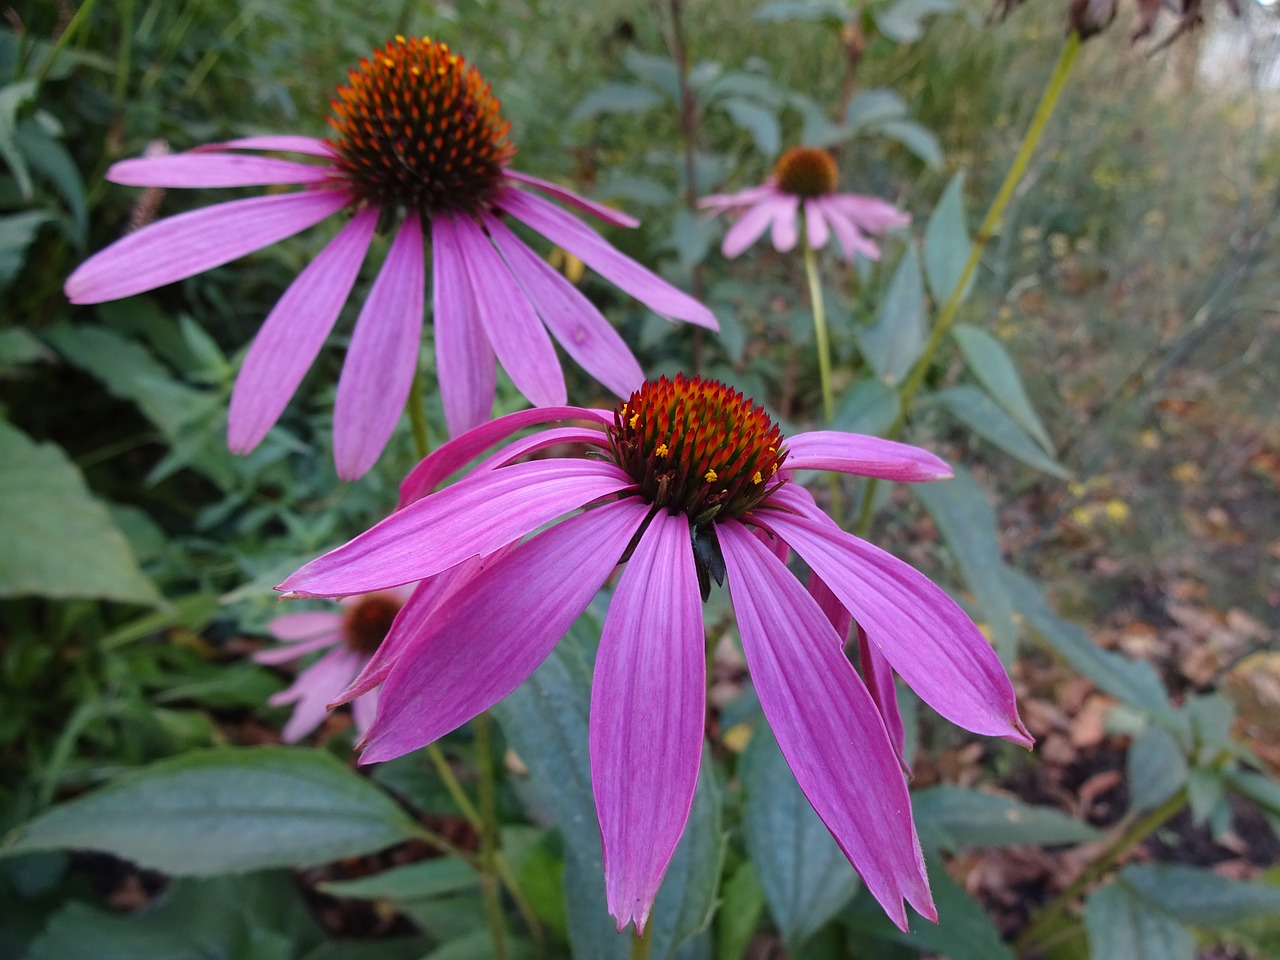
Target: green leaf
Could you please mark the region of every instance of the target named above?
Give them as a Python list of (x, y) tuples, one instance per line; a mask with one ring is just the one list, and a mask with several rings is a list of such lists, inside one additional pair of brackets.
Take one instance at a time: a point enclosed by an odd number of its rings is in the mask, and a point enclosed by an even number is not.
[(870, 365), (879, 377), (891, 385), (900, 381), (912, 367), (923, 351), (925, 326), (924, 294), (919, 257), (913, 245), (908, 245), (870, 327), (858, 329), (859, 344)]
[(961, 468), (955, 468), (955, 479), (936, 483), (912, 485), (912, 490), (935, 520), (967, 584), (981, 606), (983, 619), (991, 632), (995, 649), (1004, 663), (1011, 663), (1016, 652), (1017, 635), (1012, 606), (1003, 574), (1004, 562), (999, 540), (997, 519), (983, 488), (971, 474)]
[(301, 960), (421, 960), (429, 951), (430, 941), (421, 937), (394, 937), (363, 942), (349, 941), (331, 941), (320, 946), (305, 955)]
[(196, 751), (141, 768), (92, 793), (57, 806), (11, 833), (0, 853), (9, 854), (35, 850), (87, 849), (101, 851), (177, 876), (200, 876), (287, 866), (307, 866), (374, 852), (417, 835), (417, 827), (387, 794), (325, 752), (281, 747), (254, 747)]
[(1015, 609), (1024, 617), (1029, 626), (1075, 670), (1094, 682), (1100, 689), (1135, 707), (1161, 719), (1166, 726), (1175, 727), (1180, 724), (1170, 705), (1162, 683), (1149, 663), (1142, 661), (1132, 661), (1121, 655), (1098, 648), (1078, 625), (1062, 620), (1048, 606), (1041, 587), (1025, 574), (1007, 567), (1004, 574)]
[(916, 790), (912, 792), (913, 807), (923, 843), (926, 847), (937, 846), (952, 850), (965, 846), (999, 847), (1025, 844), (1046, 845), (1083, 843), (1100, 839), (1102, 835), (1096, 828), (1050, 807), (1026, 805), (1016, 798), (948, 785)]
[(1195, 960), (1195, 941), (1191, 932), (1168, 913), (1149, 904), (1121, 879), (1094, 892), (1085, 900), (1084, 921), (1088, 936), (1092, 960)]
[(52, 355), (42, 342), (29, 331), (21, 327), (10, 327), (0, 330), (0, 375), (22, 366), (51, 359)]
[(757, 927), (765, 906), (764, 895), (754, 871), (750, 860), (744, 860), (725, 883), (721, 892), (722, 903), (716, 917), (716, 960), (740, 960), (747, 955), (747, 949)]
[(638, 113), (654, 108), (663, 102), (662, 97), (650, 87), (640, 84), (615, 82), (605, 84), (588, 93), (570, 115), (567, 122), (571, 124), (594, 118), (603, 114)]
[(933, 133), (914, 121), (905, 119), (885, 122), (875, 127), (875, 132), (897, 141), (926, 165), (931, 168), (938, 168), (942, 166), (944, 158), (942, 150), (936, 137)]
[(769, 727), (761, 721), (756, 728), (743, 758), (742, 782), (745, 793), (742, 834), (774, 922), (787, 945), (793, 952), (848, 904), (860, 885), (855, 871), (796, 783)]
[(924, 34), (924, 20), (936, 14), (950, 13), (956, 9), (955, 0), (898, 0), (887, 7), (872, 10), (877, 27), (886, 37), (900, 44), (909, 44), (920, 40)]
[(1182, 864), (1144, 864), (1126, 866), (1119, 874), (1120, 878), (1152, 905), (1161, 908), (1189, 924), (1208, 927), (1228, 927), (1260, 917), (1274, 917), (1280, 914), (1280, 886), (1267, 883), (1229, 880), (1209, 871)]
[(12, 172), (22, 197), (29, 200), (33, 194), (31, 177), (24, 158), (15, 141), (18, 111), (25, 103), (34, 98), (37, 91), (37, 84), (32, 78), (0, 87), (0, 153)]
[(1053, 445), (1048, 433), (1033, 407), (1012, 359), (1001, 342), (983, 330), (969, 325), (957, 324), (952, 331), (968, 367), (999, 405), (1048, 452), (1052, 453)]
[(14, 142), (35, 171), (43, 175), (58, 191), (71, 215), (79, 242), (83, 245), (87, 241), (88, 215), (83, 180), (79, 170), (70, 154), (62, 143), (55, 139), (33, 120), (21, 123), (15, 132)]
[[(1263, 774), (1241, 770), (1235, 770), (1226, 772), (1225, 781), (1236, 791), (1257, 804), (1276, 821), (1280, 821), (1280, 783)], [(1275, 831), (1280, 835), (1280, 828)]]
[(477, 887), (478, 879), (475, 870), (466, 863), (450, 857), (438, 857), (387, 870), (373, 875), (345, 881), (325, 881), (316, 885), (318, 889), (333, 896), (363, 899), (384, 899), (403, 902), (431, 899), (442, 895), (471, 891)]
[[(940, 308), (949, 299), (960, 280), (972, 248), (972, 242), (967, 229), (963, 194), (964, 172), (960, 171), (954, 176), (944, 191), (926, 226), (923, 239), (923, 255), (926, 280), (936, 306)], [(962, 298), (967, 296), (972, 284), (972, 276), (963, 293)]]
[(1225, 802), (1225, 786), (1222, 774), (1216, 770), (1199, 767), (1193, 767), (1188, 771), (1186, 784), (1188, 804), (1194, 823), (1198, 825), (1208, 822), (1219, 806)]
[(753, 16), (754, 20), (765, 22), (812, 21), (829, 21), (836, 25), (844, 23), (850, 14), (847, 6), (837, 0), (771, 0), (758, 7)]
[(0, 216), (0, 289), (7, 287), (25, 265), (27, 252), (42, 225), (52, 219), (51, 214), (43, 210), (32, 210)]
[(1175, 738), (1163, 727), (1148, 725), (1131, 743), (1127, 757), (1127, 771), (1133, 810), (1138, 812), (1151, 809), (1173, 796), (1186, 782), (1188, 770), (1185, 757)]
[(751, 136), (756, 147), (766, 160), (772, 160), (779, 152), (781, 140), (781, 130), (776, 112), (753, 101), (740, 97), (731, 97), (721, 100), (718, 104), (727, 114), (735, 125), (747, 131)]
[(671, 957), (687, 942), (709, 926), (717, 904), (716, 894), (726, 846), (720, 813), (721, 797), (714, 766), (708, 750), (704, 756), (693, 806), (682, 838), (673, 855), (654, 904), (651, 952), (654, 957)]
[(0, 544), (0, 597), (35, 595), (55, 598), (88, 597), (147, 604), (161, 602), (155, 587), (139, 568), (127, 540), (111, 520), (108, 510), (91, 495), (79, 471), (59, 448), (51, 444), (37, 444), (6, 421), (0, 419)]
[(867, 128), (873, 128), (883, 123), (906, 118), (908, 113), (906, 103), (898, 93), (886, 88), (874, 88), (857, 93), (849, 102), (845, 112), (843, 124), (850, 132), (857, 132)]
[(900, 940), (931, 954), (939, 954), (953, 960), (1014, 960), (1014, 955), (1005, 943), (985, 909), (956, 882), (933, 857), (928, 862), (930, 884), (938, 914), (938, 923), (913, 923), (908, 933), (895, 932)]
[[(428, 953), (422, 960), (492, 960), (494, 953), (494, 945), (492, 934), (488, 929), (473, 932), (444, 944)], [(522, 941), (509, 938), (507, 942), (509, 960), (532, 960), (536, 955), (530, 945)]]
[(1062, 479), (1070, 479), (1071, 473), (1043, 451), (986, 393), (971, 385), (961, 385), (936, 392), (932, 398), (979, 435), (1029, 466)]
[(843, 431), (875, 435), (880, 435), (890, 427), (900, 413), (900, 403), (897, 392), (879, 379), (870, 378), (859, 381), (844, 393), (831, 428)]

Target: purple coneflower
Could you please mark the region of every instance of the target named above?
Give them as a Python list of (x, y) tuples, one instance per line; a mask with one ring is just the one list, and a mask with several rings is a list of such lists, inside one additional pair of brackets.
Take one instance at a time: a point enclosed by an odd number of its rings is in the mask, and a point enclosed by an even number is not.
[[(894, 670), (943, 716), (970, 730), (1029, 745), (1006, 673), (986, 640), (953, 599), (913, 568), (839, 528), (793, 478), (794, 471), (833, 470), (896, 481), (938, 480), (951, 476), (947, 465), (927, 451), (896, 442), (834, 431), (805, 432), (786, 441), (762, 409), (721, 383), (679, 377), (648, 382), (613, 413), (574, 407), (526, 411), (501, 418), (451, 441), (422, 461), (402, 486), (402, 509), (356, 539), (303, 567), (279, 587), (295, 596), (334, 596), (390, 586), (471, 566), (461, 587), (429, 616), (402, 616), (384, 649), (396, 649), (346, 694), (384, 682), (379, 714), (364, 744), (364, 762), (392, 759), (441, 737), (512, 692), (544, 659), (621, 561), (626, 561), (604, 622), (589, 713), (592, 777), (602, 836), (609, 908), (622, 928), (630, 920), (641, 930), (692, 806), (705, 720), (704, 632), (699, 599), (727, 578), (746, 657), (765, 714), (803, 791), (895, 924), (907, 925), (903, 899), (936, 920), (897, 749), (880, 707), (897, 716), (884, 692)], [(547, 429), (511, 443), (439, 493), (433, 487), (469, 459), (525, 425), (553, 419), (584, 419), (589, 425)], [(866, 633), (871, 694), (844, 652), (851, 617)], [(515, 462), (531, 452), (564, 443), (586, 444), (595, 455)], [(781, 559), (790, 548), (806, 561), (816, 577), (807, 592)], [(569, 517), (521, 542), (522, 538), (568, 513)]]
[[(449, 433), (454, 436), (489, 419), (495, 388), (495, 355), (518, 389), (536, 406), (564, 404), (565, 385), (552, 336), (574, 360), (620, 397), (644, 381), (640, 367), (620, 337), (586, 296), (532, 251), (502, 220), (507, 215), (560, 246), (662, 316), (717, 328), (709, 310), (612, 247), (584, 223), (527, 188), (531, 188), (616, 226), (635, 226), (637, 221), (553, 184), (508, 168), (514, 149), (496, 99), (478, 72), (442, 42), (398, 37), (353, 70), (332, 105), (333, 140), (287, 135), (244, 138), (177, 155), (122, 161), (107, 173), (113, 182), (146, 187), (223, 187), (303, 184), (303, 190), (233, 201), (168, 218), (124, 237), (82, 264), (66, 282), (66, 294), (75, 303), (94, 303), (130, 296), (205, 271), (293, 235), (344, 209), (353, 213), (340, 232), (300, 274), (271, 311), (247, 354), (231, 398), (228, 439), (232, 451), (246, 453), (259, 443), (280, 415), (328, 336), (357, 278), (377, 227), (395, 228), (389, 251), (359, 315), (338, 385), (335, 409), (335, 455), (339, 476), (352, 480), (372, 467), (392, 432), (410, 391), (417, 362), (425, 299), (424, 232), (430, 232), (437, 375)], [(255, 155), (254, 150), (303, 154), (324, 161), (307, 163)]]
[[(253, 659), (260, 663), (274, 665), (293, 661), (311, 653), (327, 651), (322, 657), (302, 671), (290, 687), (272, 696), (269, 702), (272, 706), (297, 704), (282, 733), (284, 742), (294, 743), (314, 730), (324, 719), (331, 703), (341, 695), (360, 674), (387, 636), (397, 615), (412, 593), (412, 587), (403, 587), (343, 598), (341, 611), (309, 611), (287, 614), (274, 618), (267, 626), (268, 631), (282, 645), (253, 653)], [(376, 713), (378, 690), (370, 689), (351, 702), (356, 729), (363, 735), (370, 729)]]
[(833, 234), (848, 261), (858, 252), (873, 260), (879, 259), (880, 248), (866, 235), (909, 224), (911, 215), (878, 198), (848, 193), (837, 193), (838, 171), (835, 160), (827, 150), (803, 146), (790, 149), (779, 158), (770, 177), (761, 185), (737, 193), (710, 195), (701, 199), (698, 206), (715, 211), (740, 211), (742, 215), (727, 232), (721, 249), (726, 258), (735, 258), (771, 228), (772, 245), (781, 253), (793, 249), (799, 238), (801, 212), (808, 246), (815, 250), (824, 248)]

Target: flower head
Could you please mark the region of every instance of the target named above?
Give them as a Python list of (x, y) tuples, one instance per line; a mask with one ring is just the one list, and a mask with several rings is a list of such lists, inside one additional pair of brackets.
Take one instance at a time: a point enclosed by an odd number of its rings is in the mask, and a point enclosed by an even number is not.
[[(282, 733), (285, 742), (293, 743), (310, 733), (322, 722), (332, 702), (356, 679), (387, 636), (399, 612), (412, 592), (412, 588), (399, 587), (394, 589), (347, 597), (341, 601), (341, 610), (297, 612), (274, 618), (268, 625), (267, 630), (282, 645), (256, 652), (252, 659), (264, 664), (286, 663), (318, 651), (328, 650), (322, 657), (302, 671), (290, 687), (272, 696), (269, 702), (273, 706), (297, 704)], [(371, 690), (354, 699), (352, 706), (356, 727), (363, 734), (371, 727), (376, 711), (378, 690)]]
[[(543, 180), (509, 169), (514, 152), (498, 101), (478, 72), (446, 44), (427, 38), (396, 38), (352, 70), (332, 103), (333, 140), (287, 135), (239, 139), (169, 156), (138, 158), (117, 163), (107, 173), (113, 182), (146, 187), (302, 186), (301, 190), (227, 202), (168, 218), (126, 236), (83, 263), (65, 283), (68, 297), (79, 304), (127, 297), (208, 270), (304, 230), (343, 210), (352, 214), (337, 235), (297, 277), (265, 320), (244, 361), (231, 398), (227, 442), (236, 453), (253, 450), (279, 418), (338, 319), (380, 224), (393, 230), (389, 250), (357, 320), (338, 385), (334, 420), (336, 464), (344, 480), (359, 477), (375, 463), (400, 417), (416, 370), (426, 296), (425, 245), (429, 232), (437, 375), (449, 434), (455, 436), (489, 419), (499, 361), (521, 393), (537, 406), (564, 404), (566, 387), (553, 341), (605, 386), (623, 397), (644, 380), (640, 367), (618, 334), (585, 296), (519, 239), (503, 219), (509, 217), (539, 233), (663, 316), (717, 328), (710, 311), (612, 247), (583, 222), (542, 197), (542, 193), (615, 226), (636, 226), (636, 221)], [(263, 156), (264, 151), (309, 157), (309, 163)]]
[(879, 247), (867, 236), (910, 223), (910, 216), (883, 200), (858, 194), (838, 193), (838, 170), (834, 157), (824, 149), (800, 146), (786, 151), (777, 161), (770, 177), (760, 186), (735, 193), (706, 196), (698, 205), (716, 212), (726, 211), (741, 212), (740, 218), (727, 232), (721, 249), (727, 258), (736, 257), (771, 228), (772, 245), (780, 252), (790, 251), (797, 242), (802, 220), (808, 245), (815, 250), (825, 247), (833, 235), (847, 260), (852, 261), (856, 252), (874, 260), (880, 257)]
[[(401, 487), (401, 510), (347, 544), (305, 566), (279, 587), (296, 595), (341, 595), (442, 574), (466, 577), (466, 583), (428, 617), (398, 621), (379, 669), (366, 671), (365, 685), (384, 682), (379, 714), (364, 743), (364, 762), (393, 758), (440, 737), (512, 692), (540, 664), (622, 559), (627, 561), (605, 619), (593, 682), (590, 721), (592, 779), (602, 834), (609, 908), (620, 924), (643, 924), (691, 809), (698, 772), (705, 717), (704, 637), (699, 593), (727, 580), (748, 663), (764, 712), (803, 791), (890, 916), (905, 929), (904, 900), (936, 919), (900, 765), (901, 727), (892, 698), (895, 671), (942, 715), (970, 730), (1029, 744), (1006, 673), (981, 633), (946, 592), (891, 555), (839, 529), (794, 477), (798, 471), (833, 470), (897, 481), (939, 480), (951, 475), (946, 464), (922, 449), (872, 437), (822, 430), (784, 439), (761, 408), (723, 384), (679, 377), (647, 382), (613, 412), (571, 407), (514, 413), (454, 439), (423, 460)], [(461, 481), (435, 492), (437, 484), (473, 457), (524, 426), (556, 419), (586, 421), (520, 438), (480, 462)], [(593, 448), (595, 455), (520, 461), (529, 453), (569, 442)], [(843, 651), (854, 620), (863, 636), (863, 682)], [(814, 572), (806, 590), (783, 561), (793, 549)]]

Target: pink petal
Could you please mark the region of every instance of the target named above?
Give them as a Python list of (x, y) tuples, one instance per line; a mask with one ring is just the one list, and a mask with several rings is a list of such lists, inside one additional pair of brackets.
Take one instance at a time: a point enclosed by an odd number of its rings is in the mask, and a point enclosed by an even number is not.
[(607, 424), (613, 423), (612, 412), (580, 407), (525, 409), (487, 422), (447, 442), (427, 456), (415, 467), (401, 484), (399, 509), (434, 491), (439, 483), (487, 448), (525, 427), (560, 420), (585, 420)]
[(781, 562), (737, 521), (716, 525), (744, 650), (764, 712), (799, 785), (869, 889), (900, 929), (908, 929), (904, 898), (927, 918), (937, 921), (905, 783), (878, 711), (843, 651), (843, 644), (818, 606)]
[(256, 447), (279, 418), (332, 329), (356, 279), (376, 227), (379, 212), (372, 207), (361, 210), (295, 279), (269, 314), (252, 343), (233, 387), (228, 418), (228, 446), (234, 453), (246, 453)]
[(360, 668), (360, 657), (344, 647), (338, 647), (301, 673), (291, 687), (271, 697), (269, 703), (275, 707), (296, 701), (297, 706), (282, 732), (282, 739), (287, 743), (294, 743), (314, 730), (324, 719), (328, 712), (327, 704)]
[(566, 520), (521, 545), (493, 565), (484, 576), (474, 579), (427, 631), (414, 637), (391, 671), (383, 687), (378, 718), (368, 736), (361, 763), (391, 759), (434, 741), (508, 695), (539, 665), (600, 588), (649, 510), (646, 504), (634, 499), (619, 501)]
[(826, 220), (822, 212), (821, 205), (812, 200), (808, 200), (804, 204), (807, 243), (814, 252), (823, 249), (827, 244), (830, 234)]
[(511, 231), (494, 217), (484, 221), (489, 234), (541, 319), (555, 338), (575, 361), (618, 396), (626, 397), (644, 383), (644, 375), (639, 364), (623, 340), (601, 313), (575, 286), (531, 250)]
[(300, 611), (282, 615), (272, 619), (267, 625), (267, 630), (275, 639), (285, 642), (294, 642), (313, 638), (323, 633), (341, 630), (342, 616), (334, 612), (322, 611)]
[(786, 441), (787, 458), (784, 465), (791, 470), (830, 470), (900, 482), (917, 482), (949, 479), (954, 475), (949, 465), (930, 452), (918, 447), (872, 436), (825, 430), (800, 433)]
[(697, 204), (698, 208), (719, 211), (738, 209), (755, 205), (764, 200), (778, 197), (782, 194), (772, 181), (767, 181), (763, 184), (733, 193), (712, 194), (699, 198)]
[(865, 630), (858, 627), (859, 654), (862, 676), (879, 711), (904, 772), (910, 777), (911, 769), (905, 749), (905, 732), (897, 701), (896, 688), (891, 667), (877, 647), (870, 642)]
[(878, 198), (854, 194), (837, 194), (824, 198), (827, 205), (840, 211), (855, 225), (864, 231), (878, 233), (891, 228), (906, 226), (911, 222), (910, 214), (900, 210), (892, 204)]
[(417, 214), (410, 212), (399, 230), (359, 315), (337, 387), (334, 418), (334, 453), (339, 479), (354, 481), (374, 465), (394, 430), (407, 401), (418, 360), (423, 321), (425, 290), (425, 272), (422, 228)]
[(1010, 680), (989, 643), (955, 601), (918, 571), (887, 553), (843, 531), (790, 484), (773, 494), (769, 502), (795, 512), (768, 509), (752, 518), (781, 536), (827, 584), (867, 633), (871, 641), (909, 685), (942, 716), (975, 733), (994, 735), (1028, 746), (1033, 742), (1020, 721)]
[(529, 454), (562, 444), (585, 444), (595, 447), (603, 448), (607, 446), (607, 435), (597, 428), (566, 427), (543, 430), (513, 442), (490, 456), (475, 466), (474, 472), (490, 471), (509, 464)]
[(254, 652), (250, 655), (255, 662), (265, 665), (277, 665), (292, 662), (306, 655), (343, 642), (342, 633), (335, 631), (308, 639), (290, 642), (274, 647)]
[[(455, 217), (454, 222), (454, 237), (468, 271), (478, 314), (487, 337), (501, 364), (518, 390), (536, 406), (561, 406), (566, 402), (566, 390), (562, 371), (551, 339), (515, 278), (482, 229), (470, 217)], [(485, 217), (485, 227), (494, 219)]]
[(499, 193), (495, 205), (580, 259), (598, 273), (660, 315), (670, 319), (683, 320), (715, 330), (719, 329), (716, 320), (707, 308), (618, 251), (582, 222), (547, 201), (521, 190), (509, 189)]
[(578, 507), (632, 486), (635, 481), (614, 465), (597, 461), (556, 459), (522, 463), (470, 477), (402, 509), (348, 543), (305, 565), (277, 588), (294, 596), (339, 596), (385, 589), (439, 573), (470, 557), (488, 554)]
[(749, 208), (743, 216), (729, 228), (722, 244), (722, 254), (729, 259), (735, 258), (756, 242), (769, 226), (772, 220), (776, 206), (782, 201), (776, 198), (771, 198)]
[(799, 197), (784, 195), (771, 207), (772, 215), (772, 223), (771, 242), (778, 252), (787, 252), (794, 248), (798, 239), (798, 219)]
[(451, 214), (440, 214), (433, 218), (432, 232), (433, 280), (433, 319), (438, 382), (448, 435), (457, 437), (489, 419), (495, 394), (496, 364), (494, 352), (484, 332), (471, 282)]
[(298, 192), (232, 201), (167, 218), (127, 235), (82, 263), (69, 277), (64, 288), (70, 301), (79, 304), (101, 302), (131, 296), (214, 268), (304, 230), (352, 202), (352, 197), (344, 190), (333, 189)]
[(826, 217), (828, 224), (837, 237), (846, 261), (852, 262), (859, 251), (870, 260), (880, 260), (880, 248), (868, 239), (856, 225), (849, 221), (846, 215), (831, 205), (829, 197), (816, 200)]
[(631, 920), (642, 932), (663, 876), (687, 823), (697, 782), (705, 721), (705, 639), (687, 517), (659, 511), (641, 538), (619, 581), (606, 618), (595, 665), (590, 712), (590, 753), (593, 789), (601, 828), (608, 908), (621, 931)]
[(249, 155), (198, 152), (129, 159), (115, 163), (106, 173), (107, 180), (123, 185), (172, 188), (227, 187), (312, 183), (334, 178), (336, 174), (333, 167)]
[(566, 204), (615, 226), (627, 228), (639, 227), (638, 220), (622, 212), (588, 199), (574, 192), (549, 181), (513, 170), (508, 169), (503, 172), (507, 178), (532, 187), (557, 199)]
[(333, 159), (337, 155), (332, 145), (327, 141), (317, 138), (299, 135), (268, 135), (243, 138), (196, 147), (193, 152), (216, 151), (231, 149), (288, 152), (301, 153)]
[[(847, 640), (852, 623), (852, 615), (844, 606), (820, 577), (811, 572), (807, 584), (808, 591), (832, 626), (842, 643)], [(785, 563), (787, 558), (784, 556), (779, 558)]]
[(368, 733), (375, 721), (381, 690), (373, 689), (352, 701), (352, 709), (353, 719), (358, 733), (362, 736)]

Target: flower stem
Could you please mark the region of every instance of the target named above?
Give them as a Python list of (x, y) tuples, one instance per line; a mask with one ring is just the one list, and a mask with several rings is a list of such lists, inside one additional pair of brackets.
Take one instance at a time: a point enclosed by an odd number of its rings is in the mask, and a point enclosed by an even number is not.
[(425, 389), (420, 368), (415, 371), (407, 406), (417, 459), (425, 458), (431, 451), (430, 438), (425, 407)]
[[(62, 50), (76, 34), (80, 28), (87, 22), (96, 0), (85, 0), (73, 16), (46, 56), (37, 70), (34, 79), (37, 86), (45, 80)], [(132, 31), (133, 26), (131, 16), (125, 23), (125, 31)]]
[[(824, 416), (826, 426), (833, 426), (835, 417), (835, 406), (832, 379), (832, 369), (829, 336), (815, 252), (808, 241), (807, 226), (802, 217), (801, 230), (801, 245), (814, 324)], [(829, 471), (830, 495), (830, 514), (841, 524), (843, 511), (838, 475)]]
[(1038, 942), (1052, 925), (1088, 887), (1105, 876), (1107, 872), (1135, 847), (1161, 827), (1185, 806), (1187, 798), (1185, 790), (1180, 790), (1163, 803), (1132, 823), (1113, 840), (1098, 858), (1088, 865), (1078, 878), (1051, 901), (1035, 913), (1027, 926), (1013, 942), (1013, 949), (1018, 956), (1028, 955), (1030, 947)]
[[(972, 243), (969, 255), (959, 278), (941, 309), (928, 341), (915, 365), (898, 389), (900, 401), (898, 414), (886, 433), (888, 438), (897, 438), (910, 413), (913, 402), (958, 311), (961, 302), (986, 247), (999, 225), (1018, 185), (1027, 171), (1031, 158), (1060, 99), (1081, 45), (1080, 35), (1073, 31), (1062, 48), (1057, 62), (1017, 153)], [(865, 534), (869, 528), (877, 482), (873, 477), (866, 483), (854, 532)]]
[(645, 931), (642, 935), (633, 931), (633, 938), (630, 953), (630, 960), (649, 960), (652, 937), (652, 925), (647, 925)]
[(497, 860), (499, 852), (499, 840), (496, 807), (496, 785), (492, 751), (492, 720), (488, 714), (482, 712), (474, 720), (480, 814), (481, 872), (480, 878), (485, 910), (493, 942), (495, 960), (504, 960), (508, 956), (505, 923), (502, 912), (498, 884)]

